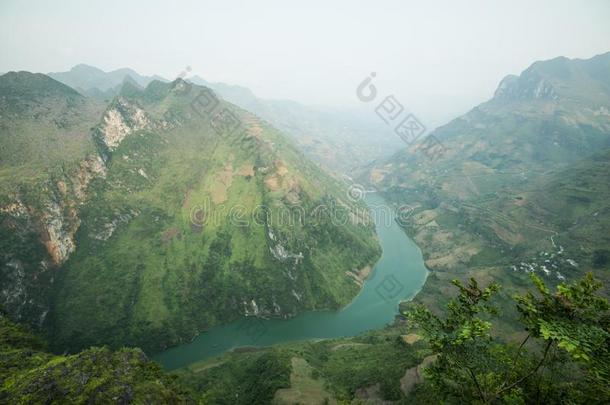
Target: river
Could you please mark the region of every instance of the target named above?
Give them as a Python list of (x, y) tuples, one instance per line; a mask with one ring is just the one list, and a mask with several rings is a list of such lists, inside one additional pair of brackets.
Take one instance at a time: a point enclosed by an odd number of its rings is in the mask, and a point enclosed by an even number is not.
[(419, 248), (388, 214), (391, 210), (382, 198), (376, 194), (367, 194), (366, 201), (373, 213), (376, 229), (383, 252), (373, 271), (365, 283), (361, 291), (349, 305), (337, 311), (324, 311), (306, 312), (288, 320), (276, 319), (243, 318), (225, 325), (214, 327), (195, 338), (192, 342), (171, 348), (152, 357), (169, 370), (185, 366), (191, 363), (215, 356), (237, 347), (252, 346), (265, 346), (289, 341), (353, 336), (367, 330), (380, 328), (392, 321), (397, 313), (399, 301), (413, 298), (423, 285), (428, 273)]

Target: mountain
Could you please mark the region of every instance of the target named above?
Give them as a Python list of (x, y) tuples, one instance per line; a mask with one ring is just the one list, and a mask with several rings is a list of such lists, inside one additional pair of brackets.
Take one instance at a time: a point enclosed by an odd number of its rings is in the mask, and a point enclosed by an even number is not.
[[(55, 351), (76, 350), (98, 344), (139, 346), (146, 350), (156, 350), (187, 340), (209, 327), (244, 316), (288, 317), (304, 310), (335, 309), (350, 302), (360, 289), (361, 270), (374, 263), (380, 253), (366, 207), (349, 199), (345, 185), (330, 177), (301, 153), (282, 133), (248, 112), (217, 98), (211, 90), (179, 80), (172, 83), (153, 81), (144, 89), (130, 82), (123, 83), (120, 94), (92, 120), (79, 121), (79, 136), (73, 135), (72, 124), (36, 133), (43, 144), (51, 137), (63, 136), (62, 159), (40, 167), (36, 176), (23, 176), (18, 168), (32, 163), (28, 144), (16, 144), (14, 161), (2, 167), (3, 193), (0, 208), (2, 303), (13, 318), (44, 328)], [(43, 96), (25, 100), (3, 96), (7, 110), (17, 111), (23, 101), (46, 114), (27, 115), (29, 110), (2, 117), (2, 143), (20, 133), (9, 126), (13, 121), (46, 126), (57, 116), (79, 117), (97, 103), (43, 75), (33, 75), (47, 85), (31, 84)], [(49, 99), (45, 86), (51, 86), (55, 89)], [(14, 82), (13, 77), (4, 75), (0, 81)]]
[(92, 143), (87, 131), (94, 125), (104, 107), (100, 104), (81, 95), (74, 90), (44, 75), (25, 72), (10, 72), (0, 77), (0, 112), (2, 119), (2, 142), (0, 150), (0, 163), (5, 170), (25, 170), (34, 175), (38, 171), (49, 166), (81, 158), (84, 151), (92, 148)]
[(436, 154), (427, 153), (425, 142), (417, 142), (384, 162), (374, 165), (363, 180), (375, 185), (395, 204), (409, 204), (411, 208), (404, 218), (404, 226), (424, 251), (427, 266), (433, 271), (420, 298), (432, 307), (446, 301), (442, 296), (443, 286), (457, 275), (500, 280), (509, 288), (522, 285), (524, 273), (535, 272), (556, 283), (564, 279), (572, 279), (591, 269), (606, 282), (608, 263), (600, 264), (608, 254), (607, 220), (610, 207), (608, 203), (610, 126), (610, 52), (587, 60), (560, 58), (535, 63), (519, 76), (509, 76), (502, 80), (492, 99), (433, 132), (432, 137), (437, 141)]
[(130, 80), (142, 87), (146, 87), (152, 80), (168, 81), (156, 75), (150, 77), (141, 75), (132, 69), (126, 68), (119, 69), (109, 72), (105, 72), (95, 67), (84, 64), (80, 64), (75, 66), (67, 72), (62, 72), (48, 73), (48, 76), (77, 90), (81, 93), (100, 100), (113, 98), (119, 90), (125, 80)]
[[(400, 140), (386, 128), (374, 114), (364, 114), (360, 111), (310, 107), (290, 100), (271, 100), (259, 98), (249, 89), (242, 86), (209, 82), (197, 75), (187, 78), (190, 83), (210, 88), (227, 101), (255, 114), (283, 132), (293, 137), (299, 147), (312, 159), (335, 172), (349, 174), (356, 168), (375, 160), (390, 156), (403, 145)], [(127, 68), (106, 72), (91, 66), (81, 64), (74, 66), (69, 72), (49, 73), (49, 76), (75, 89), (93, 99), (106, 102), (118, 94), (126, 80), (144, 89), (152, 80), (167, 81), (158, 76), (147, 77)]]
[(132, 69), (128, 68), (123, 68), (115, 70), (109, 72), (105, 72), (95, 67), (84, 64), (79, 64), (70, 69), (70, 71), (64, 72), (49, 73), (48, 76), (69, 86), (77, 89), (88, 90), (96, 88), (102, 91), (113, 89), (122, 84), (125, 78), (129, 77), (141, 87), (145, 87), (154, 80), (167, 81), (156, 75), (150, 77), (141, 75)]
[(388, 157), (403, 146), (402, 141), (384, 126), (381, 120), (370, 111), (365, 114), (360, 111), (310, 107), (291, 100), (273, 100), (258, 98), (249, 88), (221, 83), (211, 83), (197, 76), (187, 78), (190, 82), (211, 88), (226, 100), (256, 114), (287, 134), (291, 135), (300, 147), (306, 154), (332, 171), (351, 175), (353, 170), (369, 163), (374, 160)]
[(10, 72), (0, 77), (0, 280), (2, 287), (0, 291), (0, 302), (14, 318), (36, 324), (42, 321), (49, 307), (50, 286), (53, 275), (47, 270), (53, 261), (62, 261), (75, 248), (68, 235), (78, 227), (76, 211), (84, 196), (83, 190), (93, 176), (101, 171), (102, 165), (89, 131), (98, 121), (105, 107), (84, 97), (72, 89), (44, 75), (25, 72)]

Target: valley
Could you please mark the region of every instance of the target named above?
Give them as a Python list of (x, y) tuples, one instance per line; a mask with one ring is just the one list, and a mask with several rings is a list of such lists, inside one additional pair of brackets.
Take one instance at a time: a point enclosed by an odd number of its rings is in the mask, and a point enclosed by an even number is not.
[(395, 221), (388, 217), (393, 214), (381, 198), (374, 194), (367, 196), (366, 201), (374, 214), (376, 229), (382, 249), (382, 255), (375, 265), (369, 277), (364, 280), (362, 289), (354, 299), (345, 307), (337, 311), (319, 311), (300, 314), (290, 320), (248, 318), (244, 318), (230, 324), (214, 328), (204, 332), (188, 344), (170, 349), (152, 358), (169, 370), (187, 366), (215, 356), (232, 349), (243, 348), (264, 347), (290, 341), (315, 340), (355, 336), (370, 330), (382, 328), (393, 322), (400, 302), (414, 297), (423, 285), (427, 274), (419, 249), (404, 233)]
[[(92, 166), (77, 161), (26, 184), (14, 177), (3, 178), (12, 189), (2, 210), (4, 231), (12, 236), (16, 221), (22, 221), (31, 232), (20, 238), (5, 239), (3, 273), (5, 288), (7, 308), (46, 331), (56, 350), (75, 350), (102, 343), (115, 347), (131, 345), (154, 351), (191, 338), (206, 328), (248, 314), (285, 318), (307, 309), (335, 309), (348, 303), (361, 288), (349, 274), (374, 263), (380, 252), (362, 203), (348, 200), (343, 184), (324, 173), (301, 154), (279, 132), (244, 111), (219, 101), (209, 90), (179, 80), (173, 83), (152, 82), (144, 91), (126, 82), (121, 94), (111, 102), (92, 131), (88, 154), (81, 154), (83, 161), (96, 163)], [(37, 294), (41, 301), (30, 315), (28, 297), (40, 288), (39, 281), (49, 293)], [(37, 256), (16, 257), (23, 245), (38, 247)], [(17, 73), (34, 94), (39, 88), (28, 73)], [(208, 112), (198, 98), (206, 96), (217, 103), (215, 112)], [(32, 102), (44, 105), (48, 99), (42, 92)], [(332, 222), (331, 214), (345, 219), (340, 226)], [(14, 269), (25, 272), (24, 278), (14, 278)], [(229, 131), (236, 121), (241, 131)], [(34, 194), (29, 194), (27, 186), (34, 186)], [(48, 84), (60, 85), (47, 77)], [(11, 100), (6, 101), (6, 108), (12, 108)]]
[[(93, 402), (228, 403), (427, 403), (468, 401), (525, 403), (545, 389), (555, 402), (586, 403), (597, 395), (608, 399), (607, 322), (610, 255), (610, 52), (587, 59), (558, 58), (536, 62), (519, 75), (504, 78), (490, 100), (431, 132), (446, 153), (432, 159), (416, 146), (370, 137), (381, 129), (365, 120), (286, 101), (257, 98), (249, 89), (192, 77), (170, 81), (124, 69), (107, 72), (85, 65), (50, 75), (20, 71), (0, 75), (0, 321), (1, 371), (0, 400)], [(549, 386), (555, 368), (567, 376), (554, 392)], [(518, 372), (540, 370), (537, 387)], [(461, 375), (462, 356), (481, 362)], [(544, 363), (553, 344), (553, 358)]]

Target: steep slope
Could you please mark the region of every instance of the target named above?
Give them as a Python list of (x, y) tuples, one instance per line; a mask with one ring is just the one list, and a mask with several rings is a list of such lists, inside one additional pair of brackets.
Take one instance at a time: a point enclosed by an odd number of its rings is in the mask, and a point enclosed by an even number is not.
[(186, 389), (161, 370), (159, 366), (148, 360), (142, 351), (137, 349), (122, 349), (114, 353), (106, 348), (92, 348), (74, 355), (56, 356), (45, 351), (45, 345), (29, 331), (10, 322), (4, 314), (0, 314), (0, 402), (14, 404), (49, 403), (196, 403)]
[(10, 72), (0, 77), (0, 285), (0, 303), (16, 318), (34, 324), (42, 324), (49, 309), (48, 295), (53, 282), (53, 269), (62, 264), (75, 247), (73, 236), (79, 225), (78, 206), (84, 199), (84, 191), (93, 176), (104, 174), (104, 168), (90, 135), (90, 129), (97, 122), (104, 107), (82, 96), (72, 89), (44, 75), (21, 72)]
[[(3, 279), (4, 300), (12, 316), (19, 316), (31, 302), (35, 289), (45, 299), (52, 292), (53, 304), (46, 327), (50, 328), (56, 350), (74, 350), (101, 343), (117, 347), (128, 344), (156, 350), (189, 338), (208, 327), (245, 315), (286, 317), (306, 309), (337, 308), (348, 303), (361, 288), (353, 274), (373, 263), (380, 253), (367, 209), (349, 199), (344, 185), (331, 178), (301, 154), (281, 133), (251, 114), (216, 98), (211, 91), (179, 80), (171, 84), (154, 81), (144, 90), (128, 82), (122, 86), (121, 95), (108, 105), (86, 142), (94, 154), (82, 154), (80, 162), (62, 168), (58, 175), (44, 169), (31, 195), (18, 173), (6, 182), (17, 191), (3, 196)], [(28, 321), (43, 324), (49, 308), (41, 303), (32, 309)], [(84, 97), (48, 78), (79, 100)]]
[(591, 268), (605, 280), (606, 274), (595, 267), (609, 247), (606, 229), (609, 208), (607, 198), (610, 175), (607, 168), (608, 152), (598, 153), (610, 147), (610, 52), (587, 60), (572, 60), (561, 58), (535, 63), (518, 77), (510, 76), (502, 81), (492, 100), (477, 107), (467, 114), (436, 130), (433, 135), (443, 144), (444, 154), (432, 161), (415, 146), (372, 168), (367, 180), (376, 185), (395, 203), (411, 204), (413, 209), (404, 218), (405, 227), (423, 249), (429, 266), (434, 272), (428, 280), (422, 299), (434, 306), (443, 301), (441, 286), (457, 274), (474, 275), (480, 278), (499, 278), (508, 286), (520, 285), (523, 273), (535, 271), (556, 282), (564, 278), (572, 278)]

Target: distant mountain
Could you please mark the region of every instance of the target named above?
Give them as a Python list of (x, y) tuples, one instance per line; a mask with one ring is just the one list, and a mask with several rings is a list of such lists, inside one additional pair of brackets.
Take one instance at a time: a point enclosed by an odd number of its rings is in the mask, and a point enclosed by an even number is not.
[(146, 87), (152, 80), (168, 81), (157, 75), (151, 76), (142, 76), (132, 69), (126, 68), (119, 69), (109, 72), (105, 72), (95, 67), (83, 64), (80, 64), (73, 67), (70, 71), (64, 72), (48, 73), (48, 76), (73, 88), (84, 94), (100, 99), (104, 98), (111, 98), (116, 95), (125, 80), (130, 80), (142, 87)]
[(560, 57), (547, 61), (536, 62), (519, 76), (509, 75), (501, 82), (494, 96), (495, 100), (511, 101), (541, 99), (580, 102), (590, 103), (594, 102), (607, 103), (610, 93), (610, 81), (608, 72), (610, 68), (610, 52), (586, 60), (576, 59), (572, 60), (564, 57)]
[(83, 64), (80, 64), (73, 67), (70, 71), (64, 72), (49, 73), (48, 76), (69, 86), (78, 89), (88, 90), (94, 88), (104, 91), (115, 88), (123, 83), (128, 76), (140, 86), (145, 87), (154, 80), (168, 81), (157, 75), (151, 76), (143, 76), (132, 69), (128, 68), (123, 68), (108, 72), (105, 72), (95, 67)]
[[(375, 262), (380, 252), (365, 207), (349, 198), (345, 184), (334, 180), (303, 155), (285, 135), (249, 112), (217, 98), (211, 90), (179, 80), (172, 83), (153, 81), (144, 89), (129, 79), (122, 83), (119, 95), (103, 106), (44, 75), (21, 74), (0, 77), (0, 88), (11, 89), (0, 95), (2, 111), (0, 118), (0, 145), (8, 151), (0, 173), (0, 257), (1, 303), (12, 317), (41, 327), (51, 336), (54, 350), (75, 350), (97, 344), (140, 346), (149, 351), (187, 340), (211, 326), (244, 316), (287, 317), (307, 309), (336, 309), (348, 303), (360, 290), (363, 269)], [(40, 164), (37, 157), (46, 147), (55, 158)]]
[(609, 254), (608, 226), (610, 173), (607, 168), (610, 144), (610, 52), (586, 60), (559, 58), (535, 63), (519, 76), (507, 76), (500, 84), (492, 99), (432, 133), (440, 145), (432, 156), (420, 142), (371, 167), (366, 179), (397, 204), (411, 204), (413, 209), (404, 221), (406, 228), (424, 250), (428, 267), (434, 270), (420, 298), (435, 306), (444, 299), (438, 295), (444, 283), (457, 274), (499, 279), (506, 285), (520, 285), (518, 279), (527, 272), (535, 271), (555, 282), (577, 277), (587, 270), (593, 270), (606, 282), (608, 263), (599, 268), (597, 258)]
[(194, 83), (210, 87), (225, 99), (257, 115), (294, 138), (300, 147), (313, 159), (334, 171), (349, 174), (355, 169), (369, 163), (374, 160), (388, 157), (404, 145), (401, 140), (384, 125), (371, 110), (369, 115), (358, 111), (310, 107), (291, 100), (270, 100), (256, 97), (252, 91), (245, 87), (220, 83), (211, 83), (197, 76), (187, 79)]

